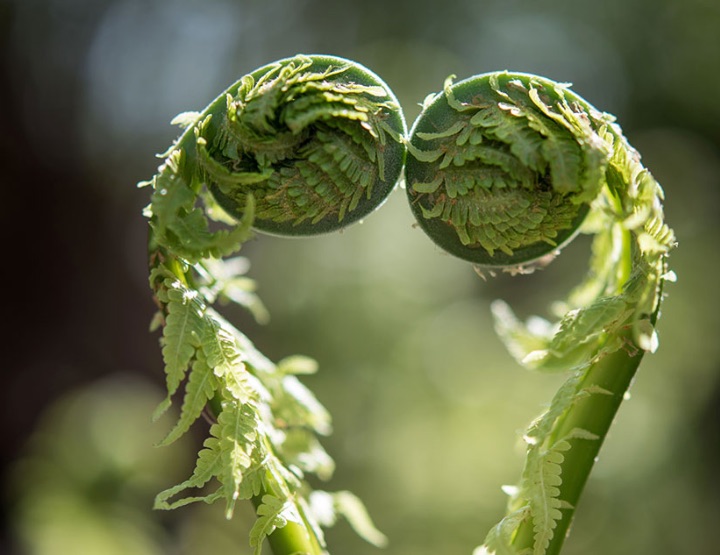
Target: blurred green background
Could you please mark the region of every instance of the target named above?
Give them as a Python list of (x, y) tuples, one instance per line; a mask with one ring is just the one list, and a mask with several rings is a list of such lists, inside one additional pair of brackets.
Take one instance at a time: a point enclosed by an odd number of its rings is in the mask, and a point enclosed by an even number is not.
[[(3, 249), (5, 319), (1, 437), (3, 499), (0, 553), (36, 555), (199, 555), (250, 554), (246, 534), (253, 515), (246, 507), (227, 523), (220, 507), (192, 506), (168, 514), (151, 511), (153, 495), (189, 474), (204, 428), (171, 448), (153, 449), (168, 423), (150, 424), (150, 414), (162, 395), (163, 376), (157, 336), (147, 333), (153, 307), (146, 280), (144, 207), (148, 193), (134, 184), (151, 176), (177, 131), (167, 123), (179, 112), (201, 108), (238, 77), (270, 61), (297, 53), (326, 53), (353, 58), (378, 72), (397, 93), (411, 124), (425, 95), (440, 90), (444, 78), (504, 69), (539, 73), (574, 85), (576, 91), (598, 107), (614, 114), (667, 192), (666, 213), (681, 242), (670, 261), (680, 280), (669, 288), (660, 328), (661, 350), (647, 358), (611, 432), (582, 500), (566, 554), (720, 554), (715, 533), (720, 519), (720, 327), (718, 302), (720, 165), (720, 5), (717, 0), (380, 1), (260, 0), (5, 0), (0, 2), (0, 182), (4, 190)], [(499, 486), (517, 481), (523, 460), (519, 433), (550, 399), (559, 379), (527, 373), (511, 360), (493, 333), (488, 307), (492, 299), (505, 298), (523, 315), (540, 312), (580, 280), (588, 254), (587, 241), (579, 240), (552, 266), (536, 275), (483, 281), (467, 265), (442, 254), (415, 227), (401, 191), (396, 192), (381, 211), (341, 234), (313, 239), (256, 238), (243, 249), (273, 320), (261, 327), (240, 311), (229, 315), (271, 359), (302, 352), (320, 360), (320, 373), (305, 380), (334, 416), (335, 434), (323, 442), (339, 466), (327, 489), (351, 489), (366, 502), (393, 555), (469, 554), (503, 513), (505, 500)], [(333, 554), (378, 554), (341, 523), (327, 535)]]

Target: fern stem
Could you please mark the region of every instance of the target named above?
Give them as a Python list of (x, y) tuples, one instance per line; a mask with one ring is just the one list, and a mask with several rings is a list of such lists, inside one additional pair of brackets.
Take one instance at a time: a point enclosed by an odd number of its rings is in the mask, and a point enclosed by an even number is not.
[[(568, 535), (578, 502), (605, 438), (643, 357), (644, 351), (633, 347), (629, 332), (622, 336), (628, 341), (628, 346), (606, 356), (590, 368), (579, 386), (579, 390), (589, 390), (593, 388), (601, 388), (611, 394), (600, 394), (588, 395), (577, 400), (573, 406), (558, 423), (550, 441), (566, 437), (577, 429), (586, 430), (597, 436), (598, 440), (576, 439), (569, 440), (571, 447), (565, 454), (565, 458), (562, 464), (562, 483), (559, 487), (560, 496), (569, 506), (562, 510), (562, 518), (557, 521), (554, 535), (545, 551), (545, 555), (556, 555), (560, 553), (564, 541)], [(534, 545), (534, 537), (532, 521), (527, 520), (519, 527), (512, 545), (520, 552), (526, 548), (532, 549)]]

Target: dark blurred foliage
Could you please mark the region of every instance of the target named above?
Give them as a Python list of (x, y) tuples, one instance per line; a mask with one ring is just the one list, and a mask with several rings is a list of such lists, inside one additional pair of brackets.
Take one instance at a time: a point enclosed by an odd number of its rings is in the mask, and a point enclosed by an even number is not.
[[(2, 158), (5, 330), (1, 459), (7, 503), (3, 504), (0, 552), (34, 555), (94, 553), (248, 553), (242, 519), (227, 524), (213, 507), (189, 508), (170, 515), (150, 512), (152, 495), (190, 472), (191, 444), (154, 451), (150, 415), (163, 383), (157, 337), (147, 332), (154, 307), (146, 285), (144, 205), (148, 194), (133, 184), (150, 177), (176, 132), (168, 123), (177, 112), (199, 109), (238, 77), (269, 61), (297, 53), (327, 53), (353, 58), (377, 71), (396, 90), (411, 123), (425, 94), (439, 90), (445, 77), (503, 69), (532, 72), (574, 83), (575, 90), (602, 109), (613, 113), (667, 192), (667, 216), (681, 242), (671, 261), (679, 277), (663, 310), (660, 352), (644, 361), (632, 398), (623, 408), (588, 487), (567, 553), (710, 553), (720, 512), (720, 412), (717, 214), (720, 197), (720, 3), (715, 0), (499, 1), (145, 0), (0, 0), (0, 154)], [(391, 553), (469, 553), (504, 510), (500, 484), (516, 481), (522, 459), (516, 435), (549, 399), (558, 378), (530, 375), (517, 368), (494, 339), (487, 303), (504, 296), (523, 314), (541, 310), (580, 278), (588, 245), (581, 240), (550, 268), (535, 276), (482, 281), (465, 265), (438, 253), (417, 231), (399, 193), (378, 214), (338, 236), (288, 241), (261, 237), (244, 247), (274, 321), (261, 328), (243, 314), (230, 314), (272, 359), (299, 351), (320, 359), (321, 373), (306, 380), (334, 416), (336, 432), (325, 444), (339, 465), (330, 489), (352, 489), (365, 499), (380, 528), (391, 537)], [(341, 527), (329, 535), (334, 553), (375, 553)]]

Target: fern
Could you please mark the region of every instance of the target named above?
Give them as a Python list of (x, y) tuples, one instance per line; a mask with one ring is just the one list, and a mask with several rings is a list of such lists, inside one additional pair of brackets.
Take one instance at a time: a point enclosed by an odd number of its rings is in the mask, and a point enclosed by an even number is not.
[(535, 555), (544, 553), (552, 538), (557, 522), (562, 516), (560, 510), (562, 503), (559, 497), (560, 491), (558, 487), (562, 484), (561, 471), (561, 464), (564, 460), (562, 452), (569, 450), (570, 446), (567, 442), (559, 442), (548, 450), (538, 453), (531, 451), (528, 455), (525, 479), (530, 482), (530, 487), (534, 494), (530, 499), (530, 513), (532, 517), (534, 537), (534, 551)]
[(226, 515), (228, 519), (232, 517), (236, 500), (240, 497), (240, 491), (245, 472), (253, 464), (253, 455), (257, 449), (259, 420), (253, 406), (241, 404), (235, 400), (229, 400), (222, 403), (218, 422), (211, 429), (210, 433), (218, 438), (222, 464), (222, 471), (217, 477), (224, 487), (226, 506)]
[(511, 489), (507, 514), (490, 532), (475, 554), (557, 555), (595, 457), (644, 353), (658, 348), (656, 325), (664, 282), (673, 280), (666, 258), (676, 239), (663, 219), (661, 189), (610, 115), (598, 111), (564, 85), (533, 75), (506, 72), (481, 75), (456, 84), (449, 78), (440, 94), (429, 96), (408, 140), (403, 118), (392, 92), (370, 71), (339, 58), (298, 56), (263, 67), (233, 84), (202, 112), (183, 113), (173, 121), (184, 129), (150, 182), (153, 196), (145, 212), (150, 224), (150, 281), (159, 309), (152, 325), (163, 327), (162, 346), (168, 394), (155, 413), (159, 416), (183, 390), (178, 420), (161, 444), (168, 445), (189, 431), (203, 413), (212, 423), (189, 479), (158, 494), (155, 506), (166, 510), (195, 502), (224, 501), (226, 517), (231, 518), (238, 500), (253, 500), (258, 514), (250, 533), (250, 546), (259, 555), (266, 538), (285, 555), (325, 554), (323, 529), (343, 515), (363, 538), (378, 546), (386, 543), (357, 498), (348, 492), (329, 493), (311, 488), (307, 474), (329, 479), (335, 465), (318, 438), (331, 432), (330, 415), (297, 377), (317, 370), (313, 360), (295, 355), (274, 364), (216, 310), (218, 303), (237, 303), (264, 320), (268, 317), (245, 273), (248, 263), (234, 255), (256, 229), (277, 234), (310, 235), (338, 229), (362, 218), (384, 201), (405, 166), (408, 200), (420, 226), (442, 248), (480, 267), (525, 274), (551, 261), (578, 232), (595, 234), (587, 277), (565, 299), (551, 306), (552, 318), (520, 321), (505, 302), (493, 304), (497, 331), (519, 362), (536, 370), (569, 374), (546, 410), (526, 430), (527, 457), (519, 485)]
[(161, 443), (161, 445), (168, 445), (177, 440), (188, 431), (194, 422), (198, 419), (205, 408), (209, 400), (213, 398), (218, 388), (218, 381), (213, 372), (212, 368), (207, 362), (201, 350), (197, 355), (187, 381), (179, 419), (173, 428)]
[(215, 375), (222, 381), (226, 390), (234, 400), (242, 404), (250, 403), (257, 393), (249, 382), (250, 376), (242, 360), (242, 354), (231, 331), (224, 328), (210, 313), (206, 316), (202, 339), (202, 348), (209, 364), (214, 370)]
[(210, 437), (204, 441), (204, 447), (199, 453), (195, 468), (192, 475), (189, 479), (158, 494), (155, 499), (155, 508), (168, 510), (173, 509), (192, 503), (200, 501), (211, 503), (223, 496), (222, 487), (211, 495), (184, 497), (170, 504), (169, 500), (190, 488), (201, 489), (222, 471), (222, 459), (217, 437)]
[[(257, 507), (257, 519), (250, 533), (250, 544), (259, 555), (265, 539), (301, 554), (318, 555), (326, 551), (320, 519), (309, 506), (312, 492), (306, 473), (328, 480), (335, 465), (317, 437), (331, 432), (330, 415), (297, 377), (317, 370), (315, 362), (302, 356), (288, 357), (276, 365), (256, 349), (250, 340), (218, 312), (218, 305), (232, 303), (248, 308), (261, 321), (268, 320), (266, 311), (254, 292), (254, 282), (245, 276), (247, 259), (233, 256), (257, 229), (287, 233), (314, 234), (345, 226), (374, 210), (393, 188), (403, 165), (405, 124), (394, 97), (378, 77), (361, 67), (338, 58), (299, 56), (264, 67), (238, 81), (200, 113), (191, 111), (174, 119), (185, 130), (165, 155), (155, 177), (139, 185), (152, 187), (151, 204), (144, 210), (150, 225), (150, 282), (159, 310), (153, 322), (162, 328), (162, 351), (168, 395), (155, 411), (155, 418), (166, 412), (175, 397), (183, 394), (177, 421), (160, 445), (169, 445), (188, 432), (203, 414), (212, 423), (189, 479), (156, 495), (155, 508), (171, 509), (197, 502), (224, 502), (226, 518), (232, 518), (237, 502), (250, 499)], [(356, 518), (362, 535), (374, 542), (379, 535), (367, 518)], [(338, 512), (361, 514), (357, 497), (338, 507)]]
[(519, 363), (543, 372), (565, 372), (569, 375), (545, 412), (526, 430), (527, 455), (520, 483), (512, 491), (506, 517), (488, 533), (485, 543), (476, 553), (557, 555), (596, 454), (644, 353), (656, 351), (658, 341), (655, 329), (663, 282), (672, 277), (666, 267), (666, 256), (675, 243), (673, 232), (663, 221), (661, 189), (622, 134), (611, 115), (601, 113), (562, 84), (528, 74), (501, 72), (477, 76), (455, 84), (448, 78), (442, 93), (429, 98), (413, 128), (406, 171), (408, 197), (420, 227), (443, 249), (477, 265), (480, 271), (527, 273), (550, 262), (577, 232), (595, 233), (588, 275), (565, 299), (552, 305), (553, 319), (533, 317), (522, 323), (505, 302), (497, 301), (492, 305), (497, 331)]

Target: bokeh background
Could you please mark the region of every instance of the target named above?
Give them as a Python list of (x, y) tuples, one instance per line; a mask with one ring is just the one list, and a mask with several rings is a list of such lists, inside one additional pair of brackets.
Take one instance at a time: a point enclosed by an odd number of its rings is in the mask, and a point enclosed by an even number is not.
[[(661, 349), (644, 361), (629, 399), (623, 406), (587, 488), (565, 554), (718, 554), (717, 526), (720, 521), (720, 327), (718, 302), (720, 163), (720, 8), (718, 0), (462, 0), (282, 0), (1, 0), (0, 5), (0, 177), (3, 193), (3, 293), (1, 457), (3, 502), (0, 553), (36, 555), (250, 554), (245, 535), (253, 516), (247, 508), (227, 523), (219, 507), (191, 506), (168, 514), (151, 511), (153, 495), (189, 474), (203, 429), (170, 448), (155, 449), (165, 424), (151, 424), (150, 414), (162, 395), (163, 376), (157, 336), (147, 332), (154, 308), (146, 282), (144, 206), (149, 197), (134, 184), (151, 176), (177, 131), (168, 124), (178, 112), (200, 109), (238, 77), (270, 61), (297, 53), (327, 53), (353, 58), (377, 71), (394, 89), (412, 123), (426, 94), (439, 90), (445, 77), (503, 69), (536, 72), (567, 83), (599, 108), (613, 112), (667, 192), (666, 213), (681, 242), (670, 260), (680, 280), (669, 288), (660, 327)], [(523, 461), (519, 433), (550, 399), (559, 378), (529, 374), (511, 360), (493, 333), (488, 305), (494, 298), (506, 298), (524, 315), (541, 312), (580, 279), (589, 252), (582, 238), (548, 269), (533, 276), (481, 280), (470, 267), (437, 251), (414, 225), (401, 191), (394, 194), (382, 210), (341, 234), (301, 241), (259, 237), (243, 248), (272, 319), (262, 327), (240, 311), (229, 315), (271, 359), (302, 352), (320, 360), (320, 373), (305, 380), (334, 416), (335, 434), (323, 442), (339, 466), (327, 489), (351, 489), (365, 500), (377, 524), (390, 538), (387, 554), (469, 554), (503, 513), (505, 500), (500, 485), (516, 482)], [(333, 554), (378, 554), (341, 523), (328, 535)]]

